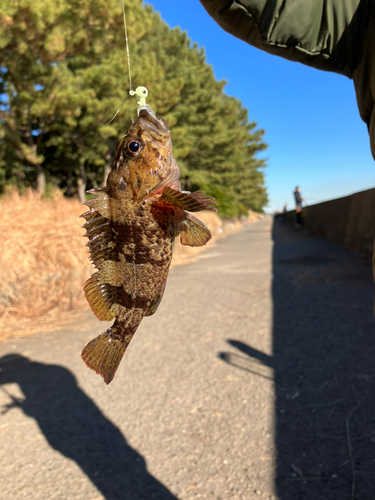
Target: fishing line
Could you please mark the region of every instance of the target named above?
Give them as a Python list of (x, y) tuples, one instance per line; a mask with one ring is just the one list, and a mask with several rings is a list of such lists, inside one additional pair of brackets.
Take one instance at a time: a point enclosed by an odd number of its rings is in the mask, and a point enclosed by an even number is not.
[[(130, 56), (129, 45), (127, 27), (126, 17), (125, 4), (125, 0), (121, 0), (123, 17), (124, 28), (125, 42), (127, 57), (128, 70), (129, 82), (129, 91), (130, 95), (134, 95), (135, 92), (132, 88), (131, 73)], [(122, 108), (126, 101), (126, 97), (112, 118), (105, 124), (109, 125), (116, 117)]]
[(122, 0), (122, 8), (123, 14), (124, 28), (125, 40), (127, 56), (128, 67), (129, 79), (129, 93), (133, 92), (131, 78), (130, 54), (129, 49), (128, 35), (127, 30), (127, 26), (125, 8), (125, 0)]
[[(145, 109), (155, 118), (156, 118), (154, 113), (151, 107), (146, 103), (146, 99), (148, 95), (148, 91), (146, 87), (142, 86), (138, 86), (134, 92), (132, 87), (130, 58), (129, 43), (128, 37), (126, 16), (125, 7), (125, 0), (121, 0), (122, 6), (123, 17), (124, 27), (125, 41), (127, 57), (128, 68), (129, 82), (129, 95), (138, 97), (138, 115), (141, 109)], [(111, 123), (116, 117), (122, 108), (126, 101), (125, 99), (112, 118), (107, 124), (107, 125)]]

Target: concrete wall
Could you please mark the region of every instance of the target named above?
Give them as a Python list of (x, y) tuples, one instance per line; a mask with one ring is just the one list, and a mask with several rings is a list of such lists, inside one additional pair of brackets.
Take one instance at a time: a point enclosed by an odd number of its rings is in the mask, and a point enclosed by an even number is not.
[[(375, 232), (375, 189), (370, 189), (349, 196), (309, 206), (304, 209), (302, 215), (305, 227), (318, 235), (343, 246), (364, 256), (371, 257), (374, 242)], [(287, 213), (287, 220), (295, 222), (295, 211), (291, 211)]]

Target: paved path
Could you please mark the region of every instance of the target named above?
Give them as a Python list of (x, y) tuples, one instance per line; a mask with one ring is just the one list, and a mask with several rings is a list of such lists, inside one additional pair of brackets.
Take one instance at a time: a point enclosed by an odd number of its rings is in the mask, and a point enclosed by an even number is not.
[(88, 313), (66, 331), (10, 340), (0, 345), (0, 500), (151, 500), (226, 499), (333, 500), (350, 499), (355, 477), (356, 500), (375, 499), (375, 346), (370, 263), (336, 246), (278, 224), (273, 228), (270, 218), (251, 225), (221, 241), (193, 263), (172, 269), (163, 301), (157, 313), (143, 321), (124, 358), (113, 382), (107, 387), (79, 358), (84, 344), (106, 328)]

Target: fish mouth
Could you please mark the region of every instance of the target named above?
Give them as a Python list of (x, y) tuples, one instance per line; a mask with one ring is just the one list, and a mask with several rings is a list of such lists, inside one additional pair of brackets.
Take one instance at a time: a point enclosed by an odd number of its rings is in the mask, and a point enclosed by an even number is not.
[[(148, 135), (160, 142), (166, 144), (170, 139), (170, 132), (167, 123), (162, 119), (158, 120), (155, 116), (145, 109), (142, 109), (139, 113), (138, 118), (140, 122), (140, 125)], [(148, 192), (144, 199), (148, 199), (156, 195), (161, 194), (165, 186), (169, 186), (180, 191), (179, 174), (180, 176), (179, 168), (176, 161), (172, 155), (171, 157), (171, 162), (165, 176)]]
[[(149, 112), (145, 109), (143, 109), (139, 112), (139, 116), (138, 118), (141, 122), (141, 126), (145, 127), (149, 133), (154, 136), (154, 134), (156, 139), (160, 140), (160, 136), (165, 137), (166, 134), (169, 138), (169, 130), (164, 120), (159, 120), (156, 118)], [(146, 123), (143, 121), (146, 120)]]

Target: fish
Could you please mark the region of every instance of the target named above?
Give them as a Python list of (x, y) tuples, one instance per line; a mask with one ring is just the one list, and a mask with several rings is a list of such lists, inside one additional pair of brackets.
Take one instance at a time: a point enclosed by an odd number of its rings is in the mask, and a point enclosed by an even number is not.
[(193, 192), (181, 191), (179, 167), (172, 153), (172, 143), (169, 129), (165, 120), (156, 118), (151, 110), (141, 109), (136, 120), (118, 143), (111, 170), (105, 187), (87, 191), (95, 197), (84, 202), (90, 210), (81, 215), (85, 220), (85, 235), (88, 239), (89, 257), (97, 271), (85, 282), (84, 292), (91, 309), (98, 319), (104, 321), (114, 320), (113, 325), (91, 341), (84, 347), (81, 356), (88, 367), (103, 377), (105, 383), (109, 384), (113, 379), (124, 354), (142, 319), (155, 313), (162, 299), (166, 285), (175, 239), (178, 235), (182, 245), (203, 246), (210, 240), (211, 234), (206, 225), (190, 213), (205, 210), (217, 212), (215, 199), (201, 190)]

